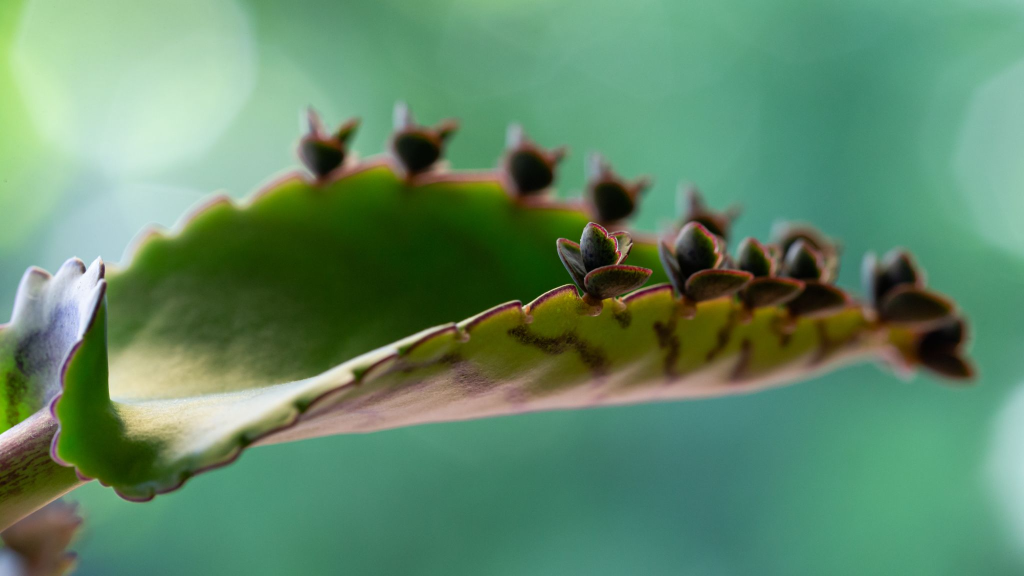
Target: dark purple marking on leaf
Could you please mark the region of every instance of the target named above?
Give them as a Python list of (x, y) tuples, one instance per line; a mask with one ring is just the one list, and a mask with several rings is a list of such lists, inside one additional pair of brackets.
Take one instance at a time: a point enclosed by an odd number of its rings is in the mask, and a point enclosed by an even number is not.
[(536, 348), (546, 354), (558, 356), (568, 351), (576, 352), (585, 365), (596, 375), (600, 376), (607, 372), (608, 360), (604, 350), (585, 341), (574, 331), (570, 331), (555, 337), (546, 337), (533, 334), (525, 324), (508, 330), (508, 334), (514, 338), (521, 344)]
[(749, 338), (745, 338), (741, 344), (738, 356), (737, 361), (729, 378), (731, 382), (741, 382), (747, 378), (750, 364), (753, 352), (752, 342)]
[(739, 308), (732, 307), (727, 318), (725, 323), (718, 332), (715, 346), (706, 354), (706, 362), (711, 362), (725, 349), (729, 342), (733, 331), (739, 322)]
[(681, 352), (681, 344), (680, 339), (676, 331), (678, 324), (678, 318), (674, 311), (666, 322), (658, 321), (654, 323), (653, 328), (660, 348), (667, 351), (663, 361), (663, 373), (670, 379), (676, 378), (677, 374), (675, 367)]
[(625, 310), (621, 312), (617, 311), (613, 313), (613, 317), (622, 329), (627, 329), (630, 325), (632, 321), (632, 314), (629, 310)]

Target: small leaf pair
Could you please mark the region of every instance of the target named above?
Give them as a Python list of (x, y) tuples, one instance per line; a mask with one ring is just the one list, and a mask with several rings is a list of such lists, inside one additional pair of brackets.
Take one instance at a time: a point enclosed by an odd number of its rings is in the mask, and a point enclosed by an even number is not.
[(653, 271), (649, 269), (622, 264), (627, 257), (632, 246), (631, 236), (625, 232), (610, 233), (603, 227), (595, 223), (589, 223), (584, 230), (579, 244), (563, 238), (559, 239), (556, 244), (559, 257), (576, 285), (584, 294), (584, 299), (591, 304), (596, 304), (605, 299), (617, 297), (640, 287), (647, 281)]
[(745, 287), (754, 276), (748, 271), (724, 269), (726, 260), (722, 245), (722, 240), (698, 222), (689, 222), (680, 230), (671, 247), (665, 241), (659, 242), (659, 256), (673, 286), (683, 297), (685, 302), (694, 303), (733, 295)]
[(652, 184), (648, 177), (641, 177), (632, 182), (627, 182), (615, 173), (610, 166), (600, 154), (594, 153), (588, 157), (587, 164), (588, 183), (586, 192), (586, 196), (596, 219), (602, 223), (612, 223), (620, 221), (630, 216), (636, 210), (639, 197)]
[(818, 317), (849, 305), (850, 301), (846, 293), (829, 284), (835, 279), (838, 268), (838, 248), (814, 228), (799, 226), (786, 226), (779, 236), (778, 245), (784, 255), (782, 265), (781, 276), (797, 280), (803, 283), (803, 290), (786, 304), (789, 314), (794, 317)]
[(868, 303), (874, 308), (880, 320), (884, 322), (911, 325), (928, 328), (948, 321), (954, 312), (954, 304), (944, 297), (925, 289), (925, 277), (910, 254), (904, 250), (895, 249), (887, 253), (880, 262), (873, 253), (866, 254), (862, 266), (862, 281)]
[(564, 157), (567, 150), (563, 146), (549, 151), (540, 147), (527, 137), (520, 124), (511, 124), (508, 129), (506, 137), (506, 152), (501, 162), (506, 180), (506, 188), (515, 197), (526, 197), (539, 195), (551, 186), (555, 178), (555, 168)]
[(975, 372), (973, 366), (962, 356), (961, 352), (965, 338), (966, 328), (963, 319), (953, 317), (940, 326), (926, 333), (919, 339), (916, 350), (918, 359), (924, 366), (941, 375), (952, 379), (968, 380), (973, 378)]
[(739, 206), (733, 206), (723, 211), (715, 211), (707, 206), (700, 191), (696, 187), (689, 185), (680, 185), (677, 197), (677, 211), (682, 214), (680, 227), (689, 222), (696, 222), (702, 224), (706, 229), (720, 238), (728, 243), (732, 223), (740, 214)]
[(766, 246), (754, 238), (746, 238), (739, 245), (736, 263), (737, 268), (750, 274), (754, 277), (740, 293), (740, 300), (748, 311), (763, 307), (783, 305), (795, 299), (804, 289), (804, 283), (798, 279), (778, 277), (778, 259), (775, 247)]
[(413, 176), (430, 170), (442, 156), (447, 141), (459, 127), (456, 120), (444, 120), (432, 128), (416, 124), (408, 107), (402, 102), (397, 102), (394, 111), (394, 131), (389, 143), (390, 150), (408, 176)]
[(354, 118), (344, 123), (332, 134), (328, 134), (324, 128), (319, 116), (314, 109), (309, 108), (307, 112), (308, 132), (300, 141), (298, 152), (300, 158), (317, 179), (323, 179), (343, 164), (347, 154), (347, 144), (355, 132), (359, 124), (359, 120)]

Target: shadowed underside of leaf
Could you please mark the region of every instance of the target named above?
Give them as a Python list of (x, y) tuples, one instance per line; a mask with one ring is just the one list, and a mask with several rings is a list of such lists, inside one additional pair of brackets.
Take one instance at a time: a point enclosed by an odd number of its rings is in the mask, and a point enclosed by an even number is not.
[[(700, 303), (693, 318), (685, 318), (669, 285), (653, 286), (619, 301), (607, 300), (597, 317), (571, 286), (550, 290), (565, 282), (565, 271), (554, 250), (556, 238), (577, 236), (587, 221), (582, 212), (565, 206), (527, 207), (511, 201), (493, 176), (425, 176), (412, 186), (378, 163), (314, 185), (292, 176), (264, 190), (243, 207), (218, 198), (189, 217), (175, 236), (153, 233), (140, 240), (128, 267), (109, 272), (107, 305), (97, 304), (95, 320), (65, 368), (63, 394), (54, 405), (62, 428), (54, 444), (55, 458), (139, 501), (176, 488), (196, 473), (231, 462), (246, 446), (325, 435), (524, 412), (730, 394), (797, 380), (843, 362), (886, 354), (893, 344), (912, 341), (903, 330), (868, 322), (859, 308), (846, 306), (792, 325), (782, 307), (760, 308), (747, 323), (733, 298)], [(639, 239), (632, 247), (630, 263), (654, 269), (653, 282), (665, 282), (654, 244)], [(543, 295), (524, 308), (519, 302)]]

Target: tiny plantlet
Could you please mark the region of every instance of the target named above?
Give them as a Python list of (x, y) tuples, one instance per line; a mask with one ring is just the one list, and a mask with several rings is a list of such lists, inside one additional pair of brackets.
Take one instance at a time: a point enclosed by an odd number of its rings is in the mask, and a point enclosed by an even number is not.
[(309, 172), (284, 177), (240, 203), (219, 195), (192, 212), (175, 231), (146, 230), (119, 267), (71, 259), (53, 275), (33, 267), (21, 279), (10, 322), (0, 328), (0, 527), (9, 527), (86, 482), (97, 480), (128, 500), (143, 501), (182, 487), (190, 478), (230, 463), (249, 447), (331, 435), (537, 411), (698, 398), (750, 392), (799, 381), (852, 362), (879, 360), (907, 373), (920, 365), (951, 381), (970, 381), (974, 370), (965, 356), (966, 325), (953, 301), (926, 288), (923, 271), (903, 249), (863, 260), (863, 296), (858, 300), (836, 286), (839, 246), (810, 226), (781, 226), (769, 241), (729, 238), (736, 211), (716, 212), (690, 191), (678, 225), (661, 239), (624, 231), (651, 180), (624, 181), (597, 155), (589, 160), (584, 206), (555, 201), (549, 193), (565, 149), (545, 150), (512, 125), (496, 173), (449, 173), (441, 159), (457, 124), (448, 120), (430, 128), (415, 123), (407, 107), (398, 105), (387, 157), (355, 162), (348, 148), (356, 120), (330, 133), (312, 111), (297, 153)]

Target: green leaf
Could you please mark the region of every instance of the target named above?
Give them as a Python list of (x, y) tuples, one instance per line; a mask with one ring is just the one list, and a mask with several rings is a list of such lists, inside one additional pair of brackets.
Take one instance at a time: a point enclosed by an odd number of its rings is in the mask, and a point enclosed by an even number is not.
[(653, 271), (649, 269), (635, 266), (623, 265), (610, 265), (599, 268), (588, 273), (585, 279), (586, 292), (596, 298), (601, 299), (614, 298), (640, 288), (648, 279)]
[[(551, 253), (552, 239), (576, 236), (588, 221), (583, 213), (558, 205), (529, 207), (513, 201), (493, 176), (433, 175), (409, 182), (382, 164), (346, 171), (332, 181), (313, 185), (293, 176), (280, 181), (241, 206), (219, 198), (194, 213), (175, 234), (153, 232), (140, 241), (129, 264), (109, 272), (107, 302), (96, 306), (92, 324), (64, 367), (63, 394), (54, 406), (61, 425), (54, 454), (86, 476), (98, 479), (129, 499), (144, 500), (175, 488), (198, 473), (229, 463), (247, 446), (417, 424), (534, 411), (729, 394), (790, 382), (834, 365), (878, 356), (895, 343), (913, 340), (903, 327), (886, 327), (864, 339), (871, 325), (854, 306), (798, 322), (784, 338), (777, 328), (788, 312), (775, 306), (756, 310), (749, 324), (741, 321), (740, 304), (727, 297), (699, 304), (689, 319), (669, 286), (652, 286), (618, 300), (604, 300), (597, 316), (571, 286), (550, 290), (564, 281), (563, 261), (574, 261), (571, 243), (559, 242), (561, 260)], [(653, 244), (635, 242), (630, 260), (653, 270), (653, 281), (664, 282)], [(429, 238), (429, 248), (407, 255)], [(518, 302), (541, 295), (526, 307)]]
[(103, 263), (97, 262), (87, 269), (80, 260), (74, 259), (65, 263), (54, 276), (37, 268), (28, 269), (20, 283), (10, 323), (0, 327), (0, 417), (0, 432), (11, 428), (48, 404), (60, 390), (60, 375), (67, 357), (82, 342), (93, 323), (103, 300), (106, 288)]

